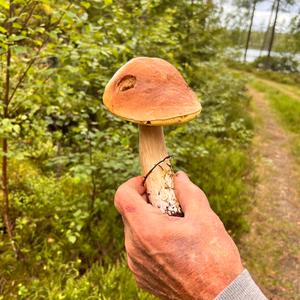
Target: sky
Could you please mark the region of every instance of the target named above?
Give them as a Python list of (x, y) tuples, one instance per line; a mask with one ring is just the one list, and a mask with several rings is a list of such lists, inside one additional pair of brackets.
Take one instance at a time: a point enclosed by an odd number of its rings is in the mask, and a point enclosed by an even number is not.
[[(253, 22), (253, 26), (254, 30), (264, 31), (267, 27), (269, 21), (271, 9), (272, 8), (273, 0), (265, 0), (257, 4), (256, 12), (254, 18)], [(277, 31), (284, 32), (288, 32), (288, 26), (290, 22), (293, 17), (300, 14), (300, 0), (295, 0), (295, 4), (287, 6), (282, 6), (283, 9), (279, 12), (277, 24)], [(218, 0), (219, 4), (223, 9), (223, 17), (224, 17), (223, 21), (225, 22), (225, 17), (230, 13), (237, 14), (238, 12), (237, 8), (233, 5), (234, 1), (232, 0)], [(273, 18), (274, 20), (274, 15)]]

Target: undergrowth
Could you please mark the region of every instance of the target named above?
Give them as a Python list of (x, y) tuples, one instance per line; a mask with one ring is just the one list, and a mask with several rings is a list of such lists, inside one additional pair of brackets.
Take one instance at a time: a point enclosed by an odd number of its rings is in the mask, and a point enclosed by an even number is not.
[[(252, 86), (259, 91), (265, 93), (266, 97), (270, 101), (271, 105), (279, 117), (284, 127), (291, 133), (290, 140), (291, 148), (291, 152), (297, 163), (299, 171), (300, 169), (300, 107), (300, 103), (299, 99), (295, 99), (288, 95), (265, 84), (258, 79), (251, 82)], [(295, 86), (294, 87), (295, 92), (296, 90), (296, 94), (300, 92), (300, 89)]]
[[(7, 5), (0, 5), (0, 18), (12, 26), (12, 32), (0, 34), (0, 39), (5, 47), (0, 58), (5, 70), (10, 70), (11, 74), (0, 78), (0, 91), (4, 93), (3, 87), (12, 87), (8, 92), (15, 95), (9, 105), (7, 117), (0, 118), (0, 138), (7, 141), (9, 148), (0, 154), (1, 159), (8, 157), (8, 180), (9, 212), (15, 244), (19, 250), (18, 257), (12, 249), (6, 225), (0, 217), (0, 300), (21, 299), (151, 299), (150, 295), (138, 290), (124, 260), (123, 223), (113, 204), (114, 193), (119, 185), (129, 178), (140, 174), (138, 159), (138, 130), (136, 126), (116, 118), (103, 107), (102, 98), (105, 85), (119, 67), (135, 56), (156, 56), (168, 60), (178, 68), (202, 101), (203, 111), (196, 120), (179, 126), (165, 128), (167, 145), (172, 155), (175, 169), (184, 169), (194, 182), (205, 191), (211, 204), (235, 239), (239, 238), (247, 229), (245, 214), (248, 208), (249, 188), (247, 180), (251, 166), (251, 158), (248, 151), (252, 136), (252, 122), (247, 110), (249, 101), (245, 94), (245, 81), (232, 75), (217, 57), (217, 53), (222, 51), (221, 27), (218, 22), (214, 6), (204, 1), (196, 1), (192, 5), (186, 1), (165, 2), (161, 1), (33, 1), (17, 0), (12, 9), (16, 16), (11, 19)], [(7, 58), (11, 58), (11, 65), (5, 69)], [(9, 78), (11, 85), (4, 84)], [(0, 203), (4, 203), (1, 192)], [(9, 52), (7, 45), (13, 45)], [(18, 85), (18, 92), (12, 91)]]

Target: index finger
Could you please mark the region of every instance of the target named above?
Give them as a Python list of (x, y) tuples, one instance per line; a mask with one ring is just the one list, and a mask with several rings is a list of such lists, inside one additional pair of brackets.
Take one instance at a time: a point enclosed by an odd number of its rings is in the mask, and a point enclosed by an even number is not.
[(143, 177), (139, 176), (131, 179), (121, 185), (116, 192), (114, 202), (116, 208), (130, 226), (136, 223), (145, 223), (154, 222), (154, 220), (151, 220), (151, 217), (161, 215), (163, 214), (156, 208), (149, 204), (142, 195), (147, 191), (143, 185)]

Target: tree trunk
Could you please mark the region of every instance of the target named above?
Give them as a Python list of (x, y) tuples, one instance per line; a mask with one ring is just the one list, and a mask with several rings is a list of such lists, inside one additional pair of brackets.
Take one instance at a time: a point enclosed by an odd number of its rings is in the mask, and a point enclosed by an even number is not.
[(266, 56), (270, 57), (271, 56), (271, 52), (274, 40), (276, 26), (278, 15), (280, 4), (280, 0), (277, 0), (277, 4), (275, 16), (274, 22), (272, 28), (271, 37), (268, 49), (268, 55)]
[(267, 43), (269, 35), (269, 32), (271, 27), (271, 23), (275, 7), (276, 1), (277, 0), (274, 0), (273, 4), (272, 5), (271, 12), (268, 23), (267, 29), (264, 35), (263, 43), (262, 43), (260, 51), (260, 57), (261, 55), (263, 50), (265, 50)]
[[(3, 219), (9, 239), (16, 256), (18, 256), (18, 252), (15, 244), (13, 238), (13, 228), (10, 216), (9, 190), (8, 162), (8, 154), (9, 148), (7, 136), (2, 139), (2, 180), (3, 200), (3, 204), (2, 211)], [(10, 76), (11, 54), (11, 47), (8, 43), (8, 48), (6, 54), (6, 69), (4, 86), (3, 109), (3, 118), (9, 118), (9, 109), (8, 111), (9, 106), (10, 94), (9, 96), (10, 88)], [(13, 18), (13, 7), (12, 0), (10, 0), (9, 5), (9, 19)], [(9, 21), (7, 27), (7, 31), (9, 38), (12, 34), (12, 21)]]
[(250, 23), (248, 32), (247, 37), (245, 49), (244, 56), (244, 63), (246, 62), (247, 54), (248, 49), (251, 36), (252, 29), (254, 16), (256, 8), (257, 1), (254, 1), (252, 10)]

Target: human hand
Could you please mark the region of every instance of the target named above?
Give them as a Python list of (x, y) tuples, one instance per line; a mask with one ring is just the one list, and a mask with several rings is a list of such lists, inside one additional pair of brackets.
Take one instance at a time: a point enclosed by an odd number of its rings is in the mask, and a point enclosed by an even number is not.
[(125, 247), (127, 252), (128, 266), (134, 274), (137, 284), (144, 289), (163, 299), (213, 299), (242, 272), (243, 268), (238, 249), (228, 234), (219, 218), (212, 210), (204, 193), (195, 185), (189, 179), (185, 173), (179, 171), (174, 178), (176, 195), (184, 212), (184, 217), (175, 217), (162, 214), (160, 210), (147, 203), (142, 177), (135, 177), (120, 186), (115, 195), (115, 205), (122, 216), (125, 228)]

